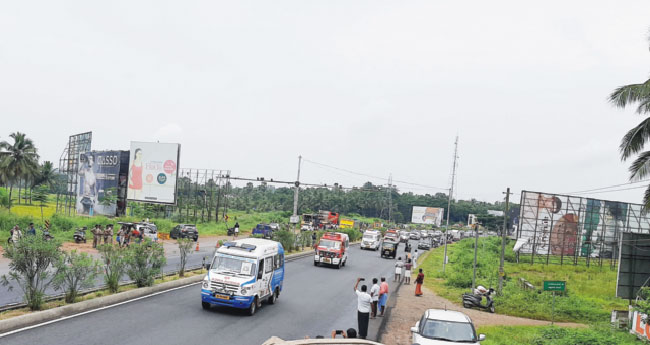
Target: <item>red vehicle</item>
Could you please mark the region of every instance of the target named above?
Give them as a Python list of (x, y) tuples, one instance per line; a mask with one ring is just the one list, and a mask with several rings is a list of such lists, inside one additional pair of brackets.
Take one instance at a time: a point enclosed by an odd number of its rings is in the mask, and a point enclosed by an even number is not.
[(394, 229), (391, 229), (387, 230), (384, 236), (384, 240), (385, 240), (398, 243), (400, 242), (400, 238), (399, 231)]
[(337, 266), (337, 268), (340, 268), (346, 264), (348, 256), (349, 246), (349, 238), (347, 234), (335, 232), (326, 232), (321, 238), (319, 242), (315, 247), (314, 265), (318, 266), (321, 264), (325, 264)]
[(339, 224), (339, 213), (338, 213), (327, 211), (320, 210), (319, 213), (319, 222), (320, 220), (319, 228), (324, 229), (332, 229), (336, 228)]

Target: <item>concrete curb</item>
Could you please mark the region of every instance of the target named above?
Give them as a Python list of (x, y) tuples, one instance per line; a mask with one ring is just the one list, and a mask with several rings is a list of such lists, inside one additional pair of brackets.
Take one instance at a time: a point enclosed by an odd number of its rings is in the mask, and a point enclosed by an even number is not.
[[(69, 316), (112, 305), (172, 289), (201, 282), (204, 278), (204, 274), (200, 274), (195, 276), (162, 283), (151, 287), (139, 288), (106, 296), (75, 303), (42, 311), (34, 312), (0, 321), (0, 337), (4, 333)], [(292, 261), (313, 255), (312, 251), (287, 255), (285, 261)]]
[(68, 316), (104, 307), (167, 290), (197, 283), (203, 281), (204, 275), (196, 275), (196, 276), (163, 283), (150, 287), (140, 288), (118, 293), (107, 296), (95, 298), (89, 300), (37, 312), (35, 312), (0, 321), (0, 334), (21, 328), (30, 326)]

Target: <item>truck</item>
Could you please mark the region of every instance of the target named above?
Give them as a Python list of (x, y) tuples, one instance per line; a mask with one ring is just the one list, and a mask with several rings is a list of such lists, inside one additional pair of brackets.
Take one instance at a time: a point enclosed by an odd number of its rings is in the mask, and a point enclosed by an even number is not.
[(320, 239), (319, 243), (315, 246), (314, 265), (318, 266), (322, 264), (333, 265), (339, 269), (345, 265), (348, 259), (349, 245), (349, 238), (347, 234), (338, 232), (326, 232)]
[(381, 232), (376, 230), (368, 230), (363, 233), (363, 235), (360, 247), (362, 249), (367, 249), (378, 250), (380, 246), (381, 242)]
[(305, 231), (316, 230), (327, 230), (336, 229), (339, 225), (339, 214), (334, 212), (320, 210), (318, 213), (308, 214), (303, 214), (301, 224), (301, 230)]
[(354, 228), (356, 223), (355, 220), (349, 219), (341, 219), (340, 221), (339, 228)]
[(400, 242), (400, 236), (399, 231), (394, 229), (389, 229), (391, 230), (387, 230), (384, 236), (384, 241), (386, 241), (398, 243)]
[(201, 290), (202, 309), (209, 309), (214, 305), (243, 309), (247, 309), (248, 315), (254, 315), (264, 299), (270, 304), (274, 304), (279, 297), (282, 290), (284, 277), (284, 250), (280, 242), (256, 238), (248, 238), (239, 240), (226, 242), (216, 250), (211, 263), (206, 264), (207, 273), (202, 281)]

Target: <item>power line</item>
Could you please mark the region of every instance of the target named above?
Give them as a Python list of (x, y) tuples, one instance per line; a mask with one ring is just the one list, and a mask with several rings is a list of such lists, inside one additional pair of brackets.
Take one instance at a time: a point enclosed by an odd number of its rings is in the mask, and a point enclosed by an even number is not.
[(640, 186), (627, 188), (611, 190), (595, 191), (594, 192), (572, 193), (573, 194), (593, 194), (608, 193), (622, 191), (638, 189), (643, 188), (648, 188), (648, 186), (647, 186), (643, 185), (645, 186)]
[(650, 179), (644, 179), (646, 180), (642, 180), (624, 183), (613, 185), (606, 187), (597, 188), (588, 190), (578, 191), (566, 193), (561, 193), (564, 194), (579, 194), (609, 189), (613, 188), (617, 188), (622, 186), (646, 182), (650, 181)]

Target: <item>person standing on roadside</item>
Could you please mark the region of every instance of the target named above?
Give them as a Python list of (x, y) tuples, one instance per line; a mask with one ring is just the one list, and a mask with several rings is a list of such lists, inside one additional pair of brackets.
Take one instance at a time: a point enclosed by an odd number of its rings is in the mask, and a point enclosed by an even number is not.
[(240, 227), (237, 221), (234, 226), (234, 237), (237, 238), (239, 233), (239, 229)]
[(124, 234), (124, 225), (122, 225), (118, 231), (117, 234), (116, 238), (116, 242), (119, 248), (120, 247), (121, 247), (122, 242), (121, 242), (123, 238)]
[(357, 308), (358, 312), (358, 320), (359, 338), (366, 339), (371, 308), (372, 300), (371, 296), (367, 292), (367, 285), (362, 285), (360, 291), (357, 288), (362, 278), (358, 278), (354, 287), (354, 290), (358, 298), (358, 304)]
[(410, 283), (411, 274), (412, 264), (412, 260), (410, 259), (409, 258), (404, 266), (405, 270), (404, 274), (405, 284), (409, 285)]
[(394, 282), (401, 282), (402, 274), (402, 269), (404, 265), (404, 264), (401, 257), (399, 257), (397, 262), (395, 264), (395, 277)]
[(18, 225), (17, 226), (16, 224), (11, 233), (12, 242), (15, 243), (17, 243), (22, 237), (22, 233)]
[(377, 310), (379, 298), (379, 292), (380, 288), (378, 284), (378, 280), (377, 278), (373, 278), (373, 285), (370, 290), (370, 294), (372, 298), (372, 313), (371, 317), (372, 319), (376, 318), (377, 314)]
[(386, 281), (385, 277), (381, 277), (381, 281), (379, 295), (378, 307), (381, 312), (380, 316), (383, 317), (385, 312), (385, 309), (388, 297), (389, 289), (389, 287)]
[(104, 244), (108, 244), (108, 243), (112, 244), (113, 242), (113, 224), (110, 224), (106, 226), (106, 228), (103, 233), (104, 243)]
[(423, 270), (421, 269), (419, 269), (419, 273), (416, 279), (416, 284), (415, 295), (418, 296), (422, 296), (422, 292), (421, 287), (423, 283), (424, 277)]
[(417, 250), (418, 249), (415, 249), (412, 259), (413, 268), (417, 268), (417, 261), (419, 254)]
[(30, 223), (29, 226), (28, 230), (26, 232), (27, 235), (34, 235), (34, 236), (36, 235), (36, 231), (34, 225), (34, 223)]
[(101, 229), (99, 224), (96, 224), (94, 228), (90, 231), (93, 235), (93, 242), (92, 246), (93, 248), (97, 248), (98, 242), (100, 242), (100, 235), (101, 237), (103, 235), (103, 231)]

